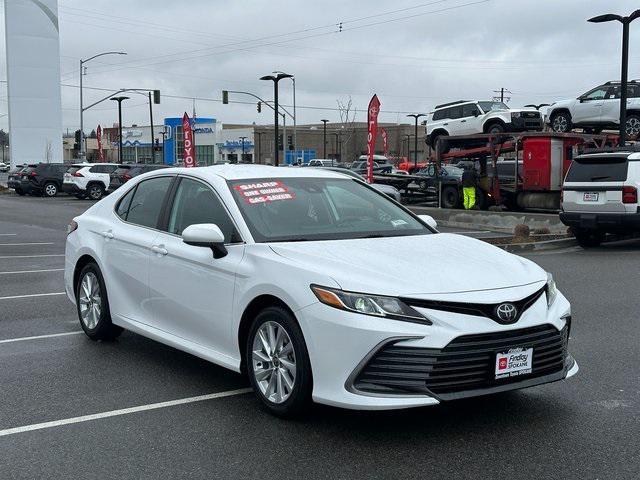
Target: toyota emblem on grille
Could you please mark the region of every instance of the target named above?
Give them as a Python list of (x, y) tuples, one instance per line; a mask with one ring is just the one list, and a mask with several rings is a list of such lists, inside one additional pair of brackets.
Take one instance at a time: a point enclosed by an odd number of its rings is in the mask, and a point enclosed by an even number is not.
[(511, 323), (515, 321), (517, 316), (517, 310), (516, 306), (511, 303), (504, 303), (497, 306), (495, 310), (496, 315), (501, 322), (507, 323)]

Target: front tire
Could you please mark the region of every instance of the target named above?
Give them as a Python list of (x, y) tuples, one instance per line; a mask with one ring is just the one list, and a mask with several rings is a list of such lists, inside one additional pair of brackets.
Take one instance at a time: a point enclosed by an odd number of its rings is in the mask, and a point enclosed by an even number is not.
[(628, 137), (637, 139), (640, 134), (640, 116), (636, 115), (629, 115), (626, 119), (625, 130)]
[(311, 367), (306, 346), (302, 332), (293, 315), (287, 310), (277, 305), (266, 308), (259, 313), (251, 326), (245, 347), (247, 372), (254, 391), (264, 407), (271, 413), (280, 417), (294, 417), (305, 411), (311, 403), (312, 381)]
[(18, 188), (16, 188), (15, 191), (18, 195), (23, 196), (25, 195), (25, 193), (22, 189)]
[(572, 129), (572, 122), (570, 114), (567, 112), (559, 112), (552, 115), (551, 121), (551, 128), (553, 132), (560, 133), (569, 133)]
[(112, 324), (109, 306), (104, 280), (98, 266), (94, 263), (89, 263), (81, 270), (76, 287), (76, 303), (78, 316), (82, 328), (87, 336), (94, 341), (101, 340), (112, 340), (121, 334), (123, 330), (121, 327)]
[(492, 134), (498, 134), (503, 133), (507, 130), (506, 129), (504, 125), (500, 123), (495, 123), (490, 125), (487, 129), (487, 133)]

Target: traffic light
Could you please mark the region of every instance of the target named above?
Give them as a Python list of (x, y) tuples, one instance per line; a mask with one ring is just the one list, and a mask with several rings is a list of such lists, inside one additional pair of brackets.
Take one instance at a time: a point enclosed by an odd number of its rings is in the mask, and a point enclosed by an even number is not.
[(257, 105), (257, 112), (260, 113), (261, 113), (261, 102), (258, 102)]
[(75, 150), (79, 150), (81, 145), (81, 130), (76, 130), (75, 133), (75, 137), (74, 148)]
[(153, 103), (156, 104), (160, 104), (160, 90), (153, 90)]
[(155, 141), (154, 149), (155, 151), (159, 151), (161, 150), (159, 142), (159, 139), (156, 138)]
[(229, 92), (225, 90), (222, 90), (222, 103), (224, 104), (228, 104), (229, 102), (228, 96)]

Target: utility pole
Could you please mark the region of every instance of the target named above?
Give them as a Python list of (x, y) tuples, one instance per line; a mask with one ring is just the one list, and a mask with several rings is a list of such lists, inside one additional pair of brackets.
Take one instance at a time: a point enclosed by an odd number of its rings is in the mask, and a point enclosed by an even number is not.
[(499, 101), (505, 103), (505, 102), (509, 102), (512, 98), (509, 96), (505, 96), (505, 92), (507, 94), (511, 94), (513, 93), (509, 90), (503, 87), (502, 87), (498, 90), (496, 90), (492, 91), (496, 94), (500, 94), (498, 95), (494, 95), (493, 98), (494, 101)]
[(323, 159), (327, 159), (327, 151), (326, 153), (327, 145), (327, 141), (326, 137), (327, 133), (327, 123), (330, 121), (326, 119), (322, 119), (321, 121), (323, 124)]
[(264, 132), (254, 132), (254, 136), (257, 136), (258, 139), (256, 147), (257, 147), (257, 151), (256, 153), (256, 148), (254, 146), (254, 154), (255, 158), (254, 159), (254, 163), (256, 163), (260, 164), (261, 162), (260, 154), (261, 150), (261, 143), (262, 145), (261, 137), (263, 133)]

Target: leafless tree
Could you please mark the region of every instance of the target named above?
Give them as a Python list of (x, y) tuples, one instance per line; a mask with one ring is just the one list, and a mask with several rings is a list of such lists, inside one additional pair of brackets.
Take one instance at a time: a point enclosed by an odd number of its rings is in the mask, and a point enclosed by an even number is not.
[(356, 112), (351, 95), (346, 99), (336, 99), (341, 125), (340, 131), (341, 131), (342, 156), (341, 161), (349, 160), (349, 145), (356, 132), (355, 123)]

